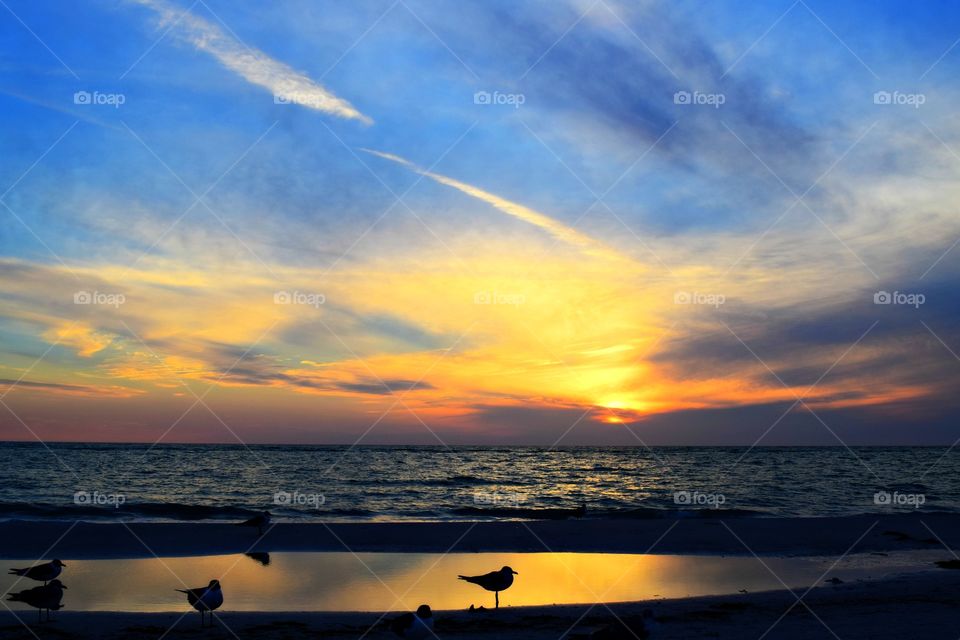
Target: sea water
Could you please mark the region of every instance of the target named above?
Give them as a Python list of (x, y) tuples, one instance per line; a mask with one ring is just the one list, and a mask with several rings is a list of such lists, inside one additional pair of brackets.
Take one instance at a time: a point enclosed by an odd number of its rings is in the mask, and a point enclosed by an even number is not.
[(637, 447), (627, 448), (255, 446), (1, 443), (0, 448), (0, 518), (183, 520), (234, 520), (265, 509), (281, 520), (472, 520), (583, 517), (649, 518), (654, 517), (818, 516), (900, 512), (960, 511), (960, 451), (944, 447), (856, 448)]

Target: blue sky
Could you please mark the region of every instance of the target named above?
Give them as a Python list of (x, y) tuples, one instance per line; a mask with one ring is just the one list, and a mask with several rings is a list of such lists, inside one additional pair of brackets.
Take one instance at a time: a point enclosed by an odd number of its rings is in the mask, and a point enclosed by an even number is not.
[[(157, 439), (178, 416), (187, 429), (171, 439), (353, 441), (378, 417), (372, 441), (525, 441), (752, 443), (786, 410), (769, 442), (837, 443), (836, 431), (858, 442), (952, 442), (960, 338), (955, 330), (960, 220), (955, 209), (960, 136), (956, 113), (960, 10), (955, 3), (699, 2), (319, 2), (237, 3), (140, 0), (70, 4), (6, 0), (0, 11), (0, 89), (5, 153), (0, 158), (1, 272), (0, 375), (12, 392), (0, 435), (63, 439)], [(278, 309), (270, 300), (280, 290), (323, 292), (323, 305)], [(90, 289), (126, 295), (128, 303), (77, 308), (71, 293)], [(476, 292), (497, 292), (524, 303), (496, 309), (473, 305)], [(921, 294), (923, 304), (873, 304), (879, 291)], [(723, 297), (721, 305), (675, 303), (682, 291)], [(246, 397), (263, 399), (261, 410), (235, 408)], [(399, 401), (391, 381), (411, 390)]]

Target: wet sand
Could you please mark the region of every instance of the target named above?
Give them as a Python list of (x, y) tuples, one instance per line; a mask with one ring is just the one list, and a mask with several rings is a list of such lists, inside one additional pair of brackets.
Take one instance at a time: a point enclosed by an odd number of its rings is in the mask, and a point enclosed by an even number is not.
[(589, 520), (514, 522), (331, 523), (280, 523), (272, 525), (262, 538), (252, 529), (217, 523), (75, 523), (28, 521), (0, 522), (0, 557), (30, 559), (41, 557), (106, 558), (201, 555), (255, 551), (460, 552), (499, 551), (522, 552), (563, 551), (577, 552), (796, 555), (843, 555), (855, 542), (857, 552), (941, 548), (941, 541), (953, 548), (960, 548), (960, 514), (928, 513), (909, 513), (892, 515), (813, 518), (720, 518)]

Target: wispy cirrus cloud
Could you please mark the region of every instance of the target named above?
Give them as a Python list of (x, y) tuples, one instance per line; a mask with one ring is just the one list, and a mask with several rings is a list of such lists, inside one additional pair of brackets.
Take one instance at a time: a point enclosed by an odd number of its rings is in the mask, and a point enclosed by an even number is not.
[(117, 385), (106, 385), (96, 386), (49, 382), (20, 379), (0, 378), (0, 390), (5, 394), (19, 390), (23, 392), (36, 391), (83, 396), (130, 397), (144, 393), (139, 390)]
[(155, 11), (160, 17), (159, 27), (168, 29), (197, 49), (214, 57), (217, 61), (249, 82), (267, 89), (278, 96), (283, 96), (299, 105), (346, 119), (358, 120), (366, 124), (372, 124), (372, 119), (359, 111), (348, 101), (335, 95), (322, 85), (284, 63), (272, 58), (264, 52), (246, 45), (227, 33), (215, 24), (162, 0), (132, 0)]
[(487, 203), (502, 212), (546, 231), (558, 240), (581, 249), (591, 255), (616, 261), (629, 260), (597, 240), (547, 215), (474, 186), (444, 175), (427, 170), (406, 159), (394, 154), (364, 148), (363, 151), (384, 159), (397, 163), (437, 182), (455, 189), (467, 195)]

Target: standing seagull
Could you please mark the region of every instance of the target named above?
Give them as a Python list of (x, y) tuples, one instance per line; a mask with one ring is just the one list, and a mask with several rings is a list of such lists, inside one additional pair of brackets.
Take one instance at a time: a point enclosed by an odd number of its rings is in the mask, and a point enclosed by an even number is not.
[(271, 518), (271, 513), (265, 511), (243, 522), (237, 523), (237, 526), (244, 526), (257, 527), (259, 536), (263, 536), (263, 528), (270, 524)]
[(432, 611), (428, 605), (424, 604), (417, 609), (416, 613), (405, 613), (393, 619), (390, 624), (390, 629), (398, 636), (403, 638), (420, 639), (427, 638), (433, 635), (433, 622)]
[(183, 590), (178, 588), (176, 591), (186, 594), (188, 603), (201, 613), (201, 625), (204, 626), (204, 613), (208, 610), (211, 614), (210, 626), (212, 626), (213, 611), (221, 606), (223, 602), (223, 594), (219, 581), (214, 579), (205, 587)]
[(27, 568), (20, 569), (10, 568), (9, 574), (28, 578), (46, 583), (57, 578), (66, 565), (58, 559), (55, 559), (50, 562)]
[(9, 594), (8, 601), (21, 602), (38, 609), (38, 623), (42, 621), (42, 613), (45, 608), (47, 611), (47, 621), (50, 621), (50, 611), (62, 608), (63, 589), (68, 589), (58, 579), (53, 579), (49, 583), (42, 586), (36, 587), (13, 594)]
[(499, 571), (495, 571), (479, 576), (465, 576), (461, 575), (457, 578), (480, 586), (486, 590), (495, 592), (496, 609), (499, 607), (499, 592), (507, 589), (513, 584), (514, 576), (519, 574), (508, 566), (504, 566)]

